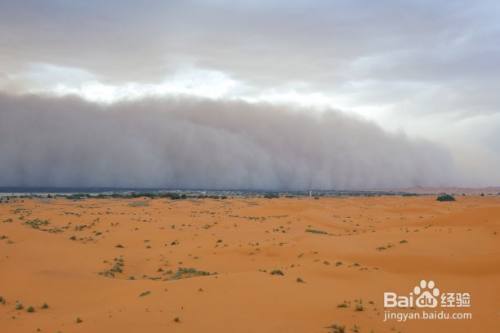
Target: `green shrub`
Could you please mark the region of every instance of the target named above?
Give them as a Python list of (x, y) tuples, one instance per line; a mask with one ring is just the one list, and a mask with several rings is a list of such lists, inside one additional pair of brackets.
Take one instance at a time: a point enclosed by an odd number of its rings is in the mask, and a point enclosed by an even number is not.
[(441, 202), (450, 201), (455, 201), (455, 199), (452, 195), (448, 194), (444, 193), (446, 194), (442, 194), (438, 196), (436, 200)]

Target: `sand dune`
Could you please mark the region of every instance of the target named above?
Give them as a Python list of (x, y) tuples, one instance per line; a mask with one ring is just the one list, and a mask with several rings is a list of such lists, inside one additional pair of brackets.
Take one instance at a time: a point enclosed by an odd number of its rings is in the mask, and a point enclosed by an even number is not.
[[(183, 200), (152, 199), (16, 199), (0, 205), (0, 295), (6, 302), (0, 308), (0, 332), (7, 332), (258, 332), (335, 332), (331, 325), (345, 326), (347, 332), (499, 332), (500, 321), (500, 196), (461, 197), (455, 202), (437, 202), (433, 196), (418, 197), (322, 198), (283, 198), (277, 199), (247, 198)], [(471, 320), (442, 320), (384, 321), (383, 292), (388, 291), (407, 292), (422, 279), (433, 279), (442, 289), (471, 292)]]

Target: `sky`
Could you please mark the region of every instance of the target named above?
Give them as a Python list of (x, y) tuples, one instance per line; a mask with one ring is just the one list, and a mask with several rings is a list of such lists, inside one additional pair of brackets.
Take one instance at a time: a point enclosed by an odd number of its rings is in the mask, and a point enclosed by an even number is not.
[(251, 1), (199, 0), (195, 1), (63, 0), (31, 1), (0, 1), (0, 186), (158, 186), (182, 188), (351, 189), (427, 186), (500, 186), (500, 3), (496, 1), (334, 1)]

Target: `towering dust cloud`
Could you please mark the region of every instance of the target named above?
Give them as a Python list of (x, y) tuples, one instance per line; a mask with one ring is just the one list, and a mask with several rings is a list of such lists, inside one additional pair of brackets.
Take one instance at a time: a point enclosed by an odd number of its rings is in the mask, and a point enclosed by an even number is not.
[(445, 150), (430, 143), (410, 140), (403, 135), (390, 134), (373, 124), (333, 110), (324, 112), (264, 104), (254, 104), (185, 98), (145, 99), (133, 102), (122, 102), (106, 106), (87, 102), (74, 97), (60, 98), (22, 95), (18, 96), (0, 95), (0, 186), (160, 187), (186, 189), (252, 189), (275, 190), (320, 189), (360, 189), (435, 185), (444, 184), (452, 177), (453, 164), (450, 156)]

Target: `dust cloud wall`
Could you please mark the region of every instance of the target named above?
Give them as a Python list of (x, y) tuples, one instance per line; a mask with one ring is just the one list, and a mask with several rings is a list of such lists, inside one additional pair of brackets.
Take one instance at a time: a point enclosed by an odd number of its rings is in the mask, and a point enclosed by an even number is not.
[(275, 190), (326, 189), (360, 189), (447, 185), (452, 179), (455, 167), (448, 151), (434, 143), (409, 139), (406, 135), (388, 133), (374, 124), (335, 110), (318, 112), (312, 110), (265, 104), (183, 98), (146, 98), (142, 100), (103, 105), (88, 102), (75, 97), (46, 97), (30, 95), (17, 96), (2, 94), (0, 98), (0, 186), (107, 187), (158, 187), (182, 189), (252, 189)]

